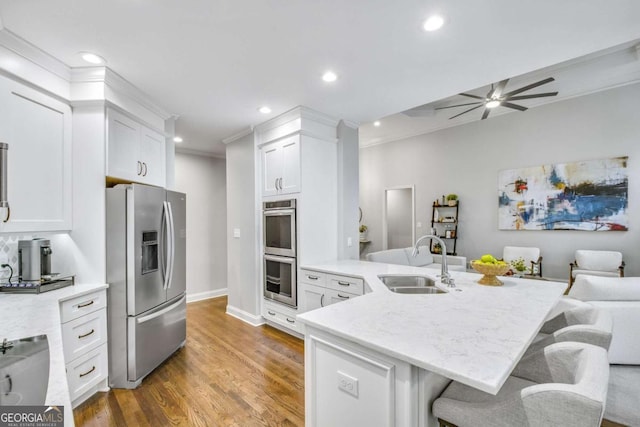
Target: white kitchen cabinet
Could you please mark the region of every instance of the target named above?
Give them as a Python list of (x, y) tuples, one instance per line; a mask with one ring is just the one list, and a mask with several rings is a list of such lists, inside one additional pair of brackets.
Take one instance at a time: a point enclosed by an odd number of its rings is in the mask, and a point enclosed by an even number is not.
[(262, 196), (271, 196), (283, 194), (290, 194), (300, 192), (300, 139), (299, 135), (294, 135), (265, 145), (261, 148), (262, 154), (262, 168), (263, 176), (262, 183), (263, 187)]
[(96, 392), (107, 388), (108, 367), (106, 297), (106, 290), (100, 290), (61, 301), (60, 306), (63, 347), (69, 388), (72, 404), (74, 408)]
[(298, 285), (298, 299), (299, 313), (302, 313), (359, 296), (364, 294), (364, 281), (359, 278), (324, 273), (312, 270), (302, 269), (299, 276), (300, 278)]
[(137, 182), (164, 187), (166, 183), (165, 139), (163, 135), (150, 129), (128, 116), (110, 108), (107, 111), (107, 145), (108, 149), (107, 164), (107, 176), (132, 182)]
[[(41, 92), (0, 75), (0, 141), (8, 144), (8, 200), (10, 207), (9, 221), (0, 223), (0, 232), (67, 231), (72, 229), (71, 134), (71, 110), (70, 106)], [(5, 209), (0, 209), (0, 221), (8, 214)]]
[(300, 325), (296, 318), (297, 310), (293, 308), (287, 307), (277, 303), (265, 300), (263, 302), (263, 318), (279, 327), (284, 329), (289, 332), (293, 332), (302, 333)]

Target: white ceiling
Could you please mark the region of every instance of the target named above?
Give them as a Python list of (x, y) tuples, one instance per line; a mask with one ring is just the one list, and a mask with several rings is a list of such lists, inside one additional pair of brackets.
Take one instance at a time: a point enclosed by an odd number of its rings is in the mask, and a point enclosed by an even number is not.
[[(431, 1), (405, 0), (172, 0), (0, 0), (0, 16), (6, 28), (71, 66), (85, 66), (76, 53), (89, 50), (105, 57), (111, 68), (152, 97), (160, 106), (179, 116), (177, 132), (185, 138), (183, 148), (223, 155), (221, 140), (301, 104), (338, 118), (364, 123), (473, 88), (640, 38), (640, 2), (636, 0), (484, 0)], [(422, 20), (435, 11), (444, 15), (447, 23), (439, 32), (427, 33), (421, 29)], [(331, 67), (340, 77), (332, 86), (323, 82), (319, 76)], [(274, 110), (269, 116), (258, 113), (257, 108), (266, 104)]]

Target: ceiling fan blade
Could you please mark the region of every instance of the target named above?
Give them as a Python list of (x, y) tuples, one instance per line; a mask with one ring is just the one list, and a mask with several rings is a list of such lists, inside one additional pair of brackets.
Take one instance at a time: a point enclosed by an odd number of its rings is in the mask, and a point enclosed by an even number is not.
[(485, 99), (485, 97), (483, 97), (471, 94), (465, 93), (461, 93), (458, 95), (460, 95), (472, 98), (477, 99), (484, 101)]
[(500, 104), (503, 108), (504, 107), (515, 109), (521, 111), (526, 111), (527, 109), (527, 107), (522, 106), (508, 102), (504, 102), (504, 101)]
[(484, 105), (482, 102), (481, 104), (464, 111), (463, 112), (453, 116), (449, 118), (449, 120), (453, 119), (466, 113), (474, 110), (483, 106)]
[(494, 88), (492, 84), (492, 90), (488, 93), (487, 97), (488, 99), (495, 98), (499, 98), (501, 95), (509, 80), (510, 79), (507, 79), (500, 81)]
[(525, 95), (513, 96), (506, 99), (510, 100), (519, 100), (536, 98), (543, 97), (548, 97), (555, 96), (559, 93), (557, 92), (551, 92), (547, 93), (543, 93), (537, 94)]
[(507, 93), (502, 96), (505, 98), (509, 98), (509, 97), (526, 91), (542, 85), (546, 84), (555, 80), (552, 76), (549, 78), (545, 79), (531, 84), (512, 91)]
[(449, 106), (435, 108), (435, 110), (439, 110), (453, 108), (462, 106), (466, 106), (473, 105), (481, 104), (484, 102), (471, 102), (473, 103), (468, 103), (460, 104)]
[(488, 118), (488, 117), (490, 113), (491, 109), (487, 108), (485, 108), (484, 112), (481, 118), (481, 120), (483, 120), (487, 118)]

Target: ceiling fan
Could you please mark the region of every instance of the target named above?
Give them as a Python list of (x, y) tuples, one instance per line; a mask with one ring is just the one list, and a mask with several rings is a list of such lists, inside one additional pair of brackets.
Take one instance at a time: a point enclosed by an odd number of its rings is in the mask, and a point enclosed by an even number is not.
[(474, 106), (466, 110), (449, 118), (453, 119), (471, 111), (484, 107), (484, 111), (481, 118), (483, 120), (488, 117), (492, 109), (500, 106), (521, 111), (527, 110), (527, 107), (516, 104), (510, 101), (514, 101), (544, 97), (556, 96), (559, 92), (552, 92), (524, 95), (518, 94), (554, 81), (554, 78), (550, 77), (539, 81), (505, 93), (503, 93), (509, 79), (502, 80), (496, 84), (492, 84), (491, 88), (485, 97), (467, 93), (460, 93), (460, 95), (479, 100), (478, 101), (437, 108), (434, 110), (440, 110), (465, 106)]

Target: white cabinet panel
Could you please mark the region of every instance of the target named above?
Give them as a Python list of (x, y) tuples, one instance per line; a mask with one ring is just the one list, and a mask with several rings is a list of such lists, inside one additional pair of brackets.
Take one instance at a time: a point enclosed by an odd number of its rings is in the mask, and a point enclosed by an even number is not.
[(141, 164), (138, 159), (138, 155), (140, 134), (140, 125), (132, 119), (113, 110), (108, 110), (108, 126), (107, 130), (108, 138), (107, 175), (123, 179), (134, 180), (138, 177), (141, 172)]
[(325, 293), (324, 306), (334, 304), (340, 302), (359, 296), (359, 295), (346, 292), (342, 291), (338, 291), (333, 289), (326, 289)]
[(42, 93), (6, 78), (0, 77), (0, 99), (2, 118), (0, 126), (0, 141), (9, 144), (8, 157), (8, 201), (11, 209), (9, 222), (0, 223), (0, 232), (60, 231), (71, 230), (72, 211), (71, 186), (71, 110), (69, 106)]
[(301, 269), (299, 277), (298, 290), (299, 312), (301, 313), (323, 307), (359, 296), (364, 294), (364, 283), (363, 279), (324, 273), (311, 270)]
[(300, 303), (299, 309), (302, 313), (323, 307), (325, 305), (325, 294), (326, 288), (305, 283), (300, 283), (298, 289), (298, 295)]
[(164, 136), (146, 127), (142, 127), (140, 158), (143, 169), (143, 177), (146, 183), (164, 187), (166, 182), (165, 177), (166, 161), (165, 140)]
[(107, 116), (108, 125), (107, 130), (108, 153), (107, 160), (107, 176), (133, 182), (137, 182), (165, 187), (166, 181), (166, 163), (165, 140), (164, 135), (150, 129), (131, 118), (113, 109), (107, 109)]
[(263, 176), (262, 183), (263, 187), (262, 196), (269, 196), (295, 193), (300, 192), (300, 137), (297, 135), (267, 144), (261, 148), (262, 154), (262, 172)]

